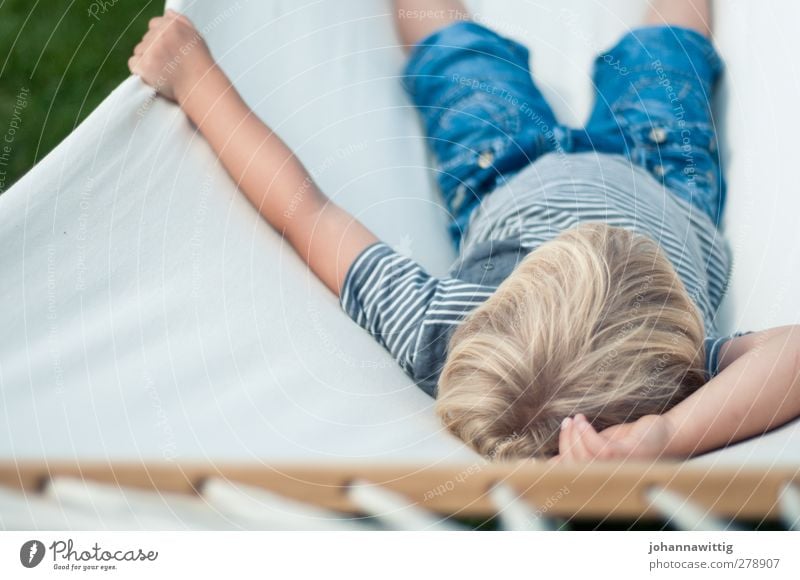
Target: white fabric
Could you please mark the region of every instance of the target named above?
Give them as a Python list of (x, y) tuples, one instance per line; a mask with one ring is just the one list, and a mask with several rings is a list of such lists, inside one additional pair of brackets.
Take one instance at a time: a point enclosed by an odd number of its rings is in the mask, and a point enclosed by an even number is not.
[[(175, 106), (157, 98), (136, 78), (129, 78), (61, 145), (0, 199), (0, 296), (2, 300), (0, 356), (0, 456), (57, 459), (337, 460), (344, 458), (434, 461), (473, 460), (473, 454), (439, 428), (429, 398), (412, 386), (386, 353), (340, 311), (337, 304), (239, 193), (204, 142)], [(207, 0), (177, 5), (203, 30), (213, 51), (252, 107), (292, 145), (326, 191), (384, 238), (439, 273), (453, 257), (416, 117), (397, 81), (404, 57), (396, 45), (388, 0), (282, 0), (217, 3)], [(787, 0), (765, 6), (728, 0), (717, 10), (719, 42), (728, 67), (721, 106), (730, 184), (729, 226), (737, 263), (728, 306), (730, 327), (753, 329), (800, 320), (795, 302), (800, 283), (794, 223), (799, 204), (790, 139), (800, 120), (796, 106), (798, 36), (778, 25), (796, 22), (799, 9)], [(642, 17), (642, 0), (544, 3), (487, 1), (470, 3), (480, 20), (532, 45), (536, 75), (558, 114), (567, 122), (582, 122), (590, 105), (589, 67), (593, 54)], [(797, 461), (800, 455), (797, 425), (710, 456), (703, 460)]]

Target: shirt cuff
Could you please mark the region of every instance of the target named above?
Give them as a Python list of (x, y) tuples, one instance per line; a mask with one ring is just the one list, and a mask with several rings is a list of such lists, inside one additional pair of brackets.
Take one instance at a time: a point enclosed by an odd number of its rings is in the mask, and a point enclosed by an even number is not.
[(707, 337), (704, 342), (707, 380), (714, 378), (719, 372), (719, 356), (721, 348), (727, 341), (750, 333), (752, 331), (746, 331), (742, 332), (736, 332), (730, 335), (718, 337)]
[(363, 315), (360, 298), (360, 292), (366, 280), (368, 280), (375, 267), (380, 260), (396, 252), (384, 242), (378, 241), (365, 248), (357, 257), (350, 266), (346, 274), (340, 294), (339, 301), (342, 308), (352, 320), (362, 325), (361, 319)]

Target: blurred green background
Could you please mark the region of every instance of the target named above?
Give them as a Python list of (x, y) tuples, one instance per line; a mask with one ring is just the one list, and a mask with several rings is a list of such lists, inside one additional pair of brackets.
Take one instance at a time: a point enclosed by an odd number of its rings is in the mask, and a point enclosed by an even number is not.
[[(0, 0), (0, 193), (7, 189), (53, 148), (110, 93), (112, 89), (128, 76), (127, 59), (145, 31), (150, 18), (163, 12), (164, 0)], [(5, 138), (11, 134), (11, 143)]]

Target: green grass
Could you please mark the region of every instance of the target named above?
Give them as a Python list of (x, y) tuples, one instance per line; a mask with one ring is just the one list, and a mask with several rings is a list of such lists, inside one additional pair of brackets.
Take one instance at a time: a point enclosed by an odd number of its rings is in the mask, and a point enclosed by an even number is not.
[[(148, 19), (163, 12), (164, 0), (104, 0), (0, 0), (0, 194), (60, 142), (128, 75), (127, 59), (146, 29)], [(89, 13), (90, 8), (95, 10), (95, 17)], [(24, 88), (23, 99), (17, 97)], [(14, 135), (14, 124), (19, 126)]]

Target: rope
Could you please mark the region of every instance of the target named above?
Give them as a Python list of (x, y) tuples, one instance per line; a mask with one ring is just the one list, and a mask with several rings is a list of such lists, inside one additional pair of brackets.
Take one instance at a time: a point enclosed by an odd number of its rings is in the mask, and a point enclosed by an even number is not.
[(363, 480), (359, 480), (353, 483), (348, 491), (349, 499), (365, 513), (378, 519), (390, 529), (400, 531), (433, 530), (460, 530), (465, 528), (451, 523), (411, 503), (404, 497), (379, 486)]
[(498, 484), (491, 489), (489, 493), (490, 500), (496, 509), (504, 530), (515, 531), (545, 531), (555, 529), (554, 525), (547, 519), (542, 517), (530, 509), (516, 494), (511, 488), (504, 484)]
[(687, 498), (675, 492), (661, 488), (655, 487), (645, 491), (645, 496), (650, 502), (651, 507), (663, 515), (668, 522), (679, 529), (701, 531), (720, 531), (737, 529), (736, 526), (710, 515), (708, 510), (692, 502)]

